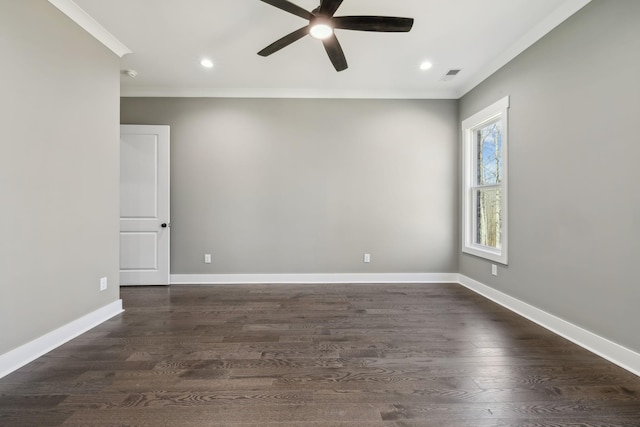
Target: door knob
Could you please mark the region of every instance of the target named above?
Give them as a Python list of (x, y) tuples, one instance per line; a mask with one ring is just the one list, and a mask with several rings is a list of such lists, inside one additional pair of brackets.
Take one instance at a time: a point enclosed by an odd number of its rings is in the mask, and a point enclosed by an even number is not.
[(161, 226), (162, 228), (166, 228), (170, 226), (169, 225), (168, 223), (162, 223)]

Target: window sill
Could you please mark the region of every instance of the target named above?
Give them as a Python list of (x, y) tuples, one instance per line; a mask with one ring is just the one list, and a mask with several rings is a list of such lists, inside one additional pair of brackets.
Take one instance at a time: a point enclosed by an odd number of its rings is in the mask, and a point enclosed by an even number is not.
[(506, 254), (504, 250), (492, 250), (489, 248), (478, 246), (464, 246), (462, 250), (463, 253), (471, 255), (490, 261), (498, 263), (504, 265), (508, 265), (508, 260)]

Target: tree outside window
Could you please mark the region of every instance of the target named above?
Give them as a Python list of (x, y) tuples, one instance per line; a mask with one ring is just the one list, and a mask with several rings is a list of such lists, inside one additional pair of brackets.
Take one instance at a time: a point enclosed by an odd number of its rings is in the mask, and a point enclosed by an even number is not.
[(507, 111), (510, 99), (506, 97), (462, 122), (464, 143), (463, 158), (463, 252), (505, 264), (507, 263), (507, 164), (506, 160), (507, 138)]
[(477, 222), (475, 243), (481, 245), (499, 249), (501, 245), (501, 192), (499, 186), (501, 182), (502, 170), (502, 121), (496, 121), (476, 131), (477, 151), (476, 183), (478, 187), (476, 197)]

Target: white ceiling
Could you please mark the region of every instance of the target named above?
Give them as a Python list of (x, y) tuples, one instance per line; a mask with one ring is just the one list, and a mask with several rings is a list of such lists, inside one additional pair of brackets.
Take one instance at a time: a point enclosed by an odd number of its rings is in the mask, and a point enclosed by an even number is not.
[[(266, 59), (256, 53), (279, 38), (305, 25), (307, 21), (256, 0), (49, 0), (56, 5), (78, 6), (132, 52), (121, 57), (121, 68), (138, 71), (136, 79), (122, 75), (122, 96), (178, 96), (392, 98), (458, 98), (591, 0), (345, 0), (335, 15), (384, 15), (416, 18), (410, 33), (377, 33), (336, 30), (350, 67), (341, 73), (335, 71), (319, 41), (306, 37)], [(309, 11), (317, 7), (319, 0), (292, 0)], [(447, 71), (455, 68), (463, 69), (451, 82), (440, 80)], [(214, 69), (204, 69), (199, 63), (206, 56), (215, 62)], [(426, 59), (435, 64), (430, 71), (421, 71), (418, 66)]]

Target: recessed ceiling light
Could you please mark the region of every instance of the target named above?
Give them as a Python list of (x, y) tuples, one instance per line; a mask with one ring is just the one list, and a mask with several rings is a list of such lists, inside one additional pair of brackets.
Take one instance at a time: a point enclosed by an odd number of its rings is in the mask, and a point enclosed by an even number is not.
[(201, 62), (200, 62), (203, 67), (208, 68), (213, 68), (214, 64), (210, 59), (202, 59)]
[(315, 25), (311, 27), (310, 32), (311, 36), (317, 39), (323, 40), (328, 38), (334, 34), (333, 28), (329, 25), (321, 23)]
[(424, 71), (431, 69), (433, 66), (433, 64), (432, 63), (428, 61), (425, 61), (420, 64), (420, 69)]

